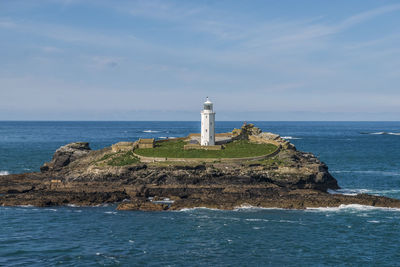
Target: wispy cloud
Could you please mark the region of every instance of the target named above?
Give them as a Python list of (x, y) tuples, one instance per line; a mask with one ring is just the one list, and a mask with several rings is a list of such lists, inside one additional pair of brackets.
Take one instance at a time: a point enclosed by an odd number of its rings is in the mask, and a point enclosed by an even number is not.
[[(0, 30), (2, 35), (10, 37), (0, 44), (6, 48), (1, 55), (0, 75), (6, 76), (14, 71), (15, 79), (11, 82), (0, 80), (1, 88), (21, 88), (14, 98), (35, 87), (35, 92), (29, 94), (32, 98), (42, 93), (64, 105), (67, 109), (74, 96), (60, 97), (70, 88), (75, 93), (84, 88), (92, 88), (85, 96), (96, 95), (96, 106), (105, 103), (110, 110), (120, 98), (133, 98), (139, 95), (145, 100), (134, 108), (141, 109), (157, 106), (163, 107), (163, 102), (175, 102), (170, 108), (190, 109), (205, 95), (213, 95), (221, 107), (227, 109), (238, 102), (247, 109), (262, 110), (268, 108), (276, 110), (294, 109), (333, 110), (337, 108), (350, 109), (352, 98), (358, 98), (353, 109), (383, 106), (382, 101), (373, 103), (374, 90), (394, 92), (393, 86), (400, 83), (399, 76), (400, 40), (397, 25), (386, 24), (391, 30), (381, 33), (370, 34), (364, 23), (385, 21), (385, 15), (400, 11), (400, 4), (383, 6), (358, 13), (341, 13), (341, 18), (324, 14), (324, 10), (305, 16), (280, 16), (273, 14), (260, 15), (254, 18), (250, 15), (226, 5), (224, 9), (203, 2), (147, 1), (118, 1), (118, 5), (113, 2), (105, 1), (66, 0), (61, 2), (54, 0), (45, 0), (64, 12), (76, 12), (77, 7), (96, 8), (116, 19), (104, 27), (103, 17), (87, 14), (88, 18), (72, 23), (67, 19), (38, 20), (38, 16), (0, 17)], [(347, 38), (347, 33), (362, 28), (369, 33), (361, 32), (361, 38)], [(19, 83), (17, 78), (28, 74), (34, 77)], [(43, 83), (50, 75), (56, 81)], [(129, 108), (131, 101), (127, 101), (120, 107)], [(57, 86), (64, 89), (49, 93)], [(22, 50), (25, 58), (17, 60)], [(21, 37), (32, 42), (21, 42)], [(98, 27), (94, 25), (95, 20), (99, 20)], [(12, 50), (14, 43), (17, 50)]]
[(48, 53), (58, 53), (63, 51), (63, 49), (53, 46), (42, 46), (41, 49), (43, 52)]
[(16, 25), (12, 20), (5, 18), (0, 18), (0, 28), (4, 28), (8, 29), (16, 27)]
[(103, 69), (114, 68), (118, 66), (121, 62), (123, 59), (120, 57), (99, 56), (98, 56), (91, 57), (89, 67), (97, 69)]
[(119, 10), (125, 12), (129, 12), (131, 15), (150, 19), (171, 20), (169, 21), (187, 19), (187, 18), (201, 13), (204, 9), (198, 6), (191, 6), (190, 4), (183, 2), (179, 2), (175, 3), (170, 1), (162, 1), (158, 0), (148, 1), (143, 0), (139, 1), (134, 1), (128, 2), (119, 6), (114, 6)]
[(342, 30), (352, 26), (382, 15), (400, 10), (400, 4), (395, 4), (393, 5), (388, 5), (377, 8), (364, 12), (354, 15), (342, 21), (338, 26), (334, 27), (338, 30)]

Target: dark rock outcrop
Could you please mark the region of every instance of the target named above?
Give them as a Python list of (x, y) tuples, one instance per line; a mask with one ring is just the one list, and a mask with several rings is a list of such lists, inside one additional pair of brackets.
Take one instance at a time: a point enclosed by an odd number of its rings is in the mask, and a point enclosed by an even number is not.
[(58, 149), (56, 151), (51, 162), (46, 163), (40, 167), (41, 172), (45, 172), (50, 170), (54, 170), (56, 171), (61, 169), (77, 159), (81, 158), (86, 155), (90, 150), (89, 143), (85, 142), (74, 142), (76, 143), (71, 143), (61, 147)]

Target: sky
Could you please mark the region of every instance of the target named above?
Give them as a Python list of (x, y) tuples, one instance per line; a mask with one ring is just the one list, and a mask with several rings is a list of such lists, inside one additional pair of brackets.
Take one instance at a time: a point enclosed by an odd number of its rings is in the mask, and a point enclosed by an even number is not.
[(321, 121), (340, 120), (400, 120), (400, 1), (370, 0), (286, 0), (220, 1), (184, 0), (179, 1), (157, 0), (134, 1), (114, 0), (0, 0), (0, 120), (199, 120), (202, 104), (208, 95), (213, 102), (217, 120), (289, 120), (298, 121), (317, 120)]

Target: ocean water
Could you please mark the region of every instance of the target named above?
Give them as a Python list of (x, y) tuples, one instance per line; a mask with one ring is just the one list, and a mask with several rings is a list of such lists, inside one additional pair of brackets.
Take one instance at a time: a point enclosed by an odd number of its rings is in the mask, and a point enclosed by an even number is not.
[[(172, 212), (140, 212), (116, 211), (114, 205), (97, 207), (62, 207), (48, 208), (24, 207), (0, 207), (0, 266), (188, 266), (248, 266), (349, 265), (400, 266), (400, 210), (377, 208), (356, 205), (304, 210), (257, 209), (249, 207), (243, 207), (233, 211), (212, 210), (199, 208)], [(327, 164), (342, 188), (340, 192), (348, 194), (365, 193), (387, 196), (400, 199), (400, 122), (255, 122), (262, 130), (277, 133), (294, 143), (299, 150), (312, 152)], [(121, 141), (128, 141), (148, 137), (162, 138), (183, 136), (200, 130), (199, 122), (0, 122), (0, 174), (38, 171), (41, 164), (51, 159), (53, 153), (60, 146), (73, 141), (88, 141), (94, 150)], [(241, 126), (242, 122), (217, 122), (217, 132), (225, 132)]]

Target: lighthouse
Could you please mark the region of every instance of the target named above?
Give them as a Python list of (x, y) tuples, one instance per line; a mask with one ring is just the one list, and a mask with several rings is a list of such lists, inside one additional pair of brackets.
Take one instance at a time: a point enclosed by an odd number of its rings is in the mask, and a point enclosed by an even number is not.
[(204, 106), (202, 111), (201, 112), (201, 145), (204, 146), (211, 146), (215, 145), (215, 113), (213, 110), (213, 103), (209, 100), (208, 96), (205, 103), (204, 101)]

